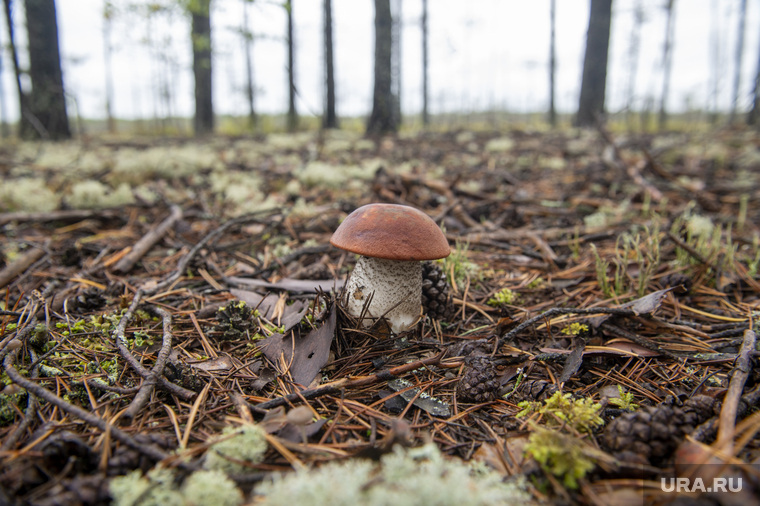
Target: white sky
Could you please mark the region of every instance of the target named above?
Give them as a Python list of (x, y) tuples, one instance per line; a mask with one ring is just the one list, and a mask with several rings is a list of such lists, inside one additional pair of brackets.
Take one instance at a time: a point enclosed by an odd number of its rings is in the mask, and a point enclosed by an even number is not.
[[(429, 0), (430, 62), (430, 106), (432, 112), (501, 109), (519, 112), (547, 110), (548, 104), (549, 0)], [(121, 12), (114, 21), (112, 36), (115, 98), (114, 111), (117, 117), (151, 117), (167, 113), (157, 91), (160, 80), (167, 83), (171, 93), (170, 113), (190, 116), (193, 111), (192, 57), (189, 42), (189, 20), (181, 15), (159, 16), (149, 22), (142, 16)], [(676, 0), (673, 70), (668, 105), (670, 111), (711, 107), (712, 76), (716, 65), (709, 49), (718, 36), (719, 107), (729, 109), (731, 101), (739, 0)], [(103, 57), (103, 0), (56, 0), (66, 88), (84, 117), (105, 117), (105, 83)], [(628, 54), (635, 4), (641, 1), (646, 11), (635, 88), (636, 104), (640, 107), (649, 96), (658, 104), (662, 80), (661, 56), (665, 30), (664, 0), (615, 0), (613, 14), (606, 108), (613, 113), (625, 107), (630, 65)], [(338, 115), (366, 115), (371, 105), (374, 36), (372, 0), (333, 0), (334, 38)], [(249, 8), (249, 25), (259, 39), (254, 42), (253, 64), (257, 89), (256, 105), (259, 112), (284, 112), (287, 103), (285, 15), (280, 3), (259, 1)], [(216, 114), (245, 114), (243, 42), (237, 32), (242, 21), (242, 0), (213, 0), (214, 97)], [(300, 96), (297, 106), (301, 115), (321, 114), (323, 90), (322, 49), (322, 0), (293, 0), (296, 43), (296, 78)], [(588, 18), (589, 0), (557, 0), (557, 106), (565, 113), (576, 109)], [(402, 105), (405, 114), (417, 114), (421, 108), (421, 0), (402, 0)], [(760, 5), (749, 1), (739, 110), (747, 109), (758, 58)], [(9, 60), (4, 53), (2, 86), (7, 108), (15, 118), (17, 107)], [(23, 43), (23, 8), (17, 1), (17, 34)], [(8, 35), (3, 29), (0, 40), (5, 47)], [(126, 6), (126, 0), (113, 0), (117, 6)]]

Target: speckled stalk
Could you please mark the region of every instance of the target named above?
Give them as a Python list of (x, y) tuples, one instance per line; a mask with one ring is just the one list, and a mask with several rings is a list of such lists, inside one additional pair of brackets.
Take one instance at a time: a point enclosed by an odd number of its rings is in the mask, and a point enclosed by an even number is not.
[(416, 323), (421, 313), (421, 296), (422, 274), (421, 262), (415, 261), (397, 261), (361, 256), (360, 257), (347, 283), (347, 304), (349, 313), (354, 317), (359, 318), (367, 298), (373, 294), (371, 303), (362, 322), (362, 326), (369, 327), (381, 316), (385, 315), (394, 334), (407, 330)]

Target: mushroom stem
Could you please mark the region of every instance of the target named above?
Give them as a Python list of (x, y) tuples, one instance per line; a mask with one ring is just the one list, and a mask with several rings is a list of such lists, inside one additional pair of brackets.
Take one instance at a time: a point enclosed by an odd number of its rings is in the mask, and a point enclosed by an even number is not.
[(346, 286), (348, 313), (359, 319), (367, 299), (371, 296), (372, 298), (367, 311), (361, 323), (365, 327), (370, 327), (380, 317), (384, 315), (394, 333), (399, 333), (412, 327), (419, 319), (421, 311), (422, 268), (420, 261), (400, 261), (360, 256)]

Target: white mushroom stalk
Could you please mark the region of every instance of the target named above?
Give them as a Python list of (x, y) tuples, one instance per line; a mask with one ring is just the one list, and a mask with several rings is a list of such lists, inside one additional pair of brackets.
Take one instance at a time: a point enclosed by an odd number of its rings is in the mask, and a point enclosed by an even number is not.
[(368, 307), (361, 322), (364, 327), (371, 327), (379, 317), (384, 316), (394, 333), (399, 333), (412, 327), (420, 319), (421, 307), (422, 268), (420, 261), (400, 261), (360, 256), (346, 286), (347, 307), (349, 314), (359, 319), (367, 301), (371, 296), (371, 303)]
[(347, 217), (334, 233), (330, 241), (335, 246), (361, 255), (348, 281), (344, 294), (349, 314), (360, 320), (363, 327), (370, 327), (382, 316), (388, 321), (391, 331), (396, 334), (410, 329), (419, 321), (421, 314), (422, 272), (421, 261), (442, 258), (450, 254), (450, 247), (446, 238), (436, 223), (424, 213), (412, 207), (392, 204), (370, 204), (358, 208)]

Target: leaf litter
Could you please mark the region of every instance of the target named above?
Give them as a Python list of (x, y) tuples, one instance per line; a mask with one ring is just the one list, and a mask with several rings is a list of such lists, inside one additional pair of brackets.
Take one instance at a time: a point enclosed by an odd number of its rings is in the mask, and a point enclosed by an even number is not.
[[(198, 471), (224, 429), (255, 422), (266, 428), (266, 452), (229, 476), (249, 499), (277, 473), (319, 467), (353, 458), (382, 459), (401, 448), (422, 448), (430, 442), (447, 458), (482, 464), (519, 487), (535, 500), (560, 499), (583, 503), (661, 493), (658, 480), (709, 468), (699, 458), (725, 459), (756, 493), (746, 468), (760, 456), (752, 411), (759, 398), (753, 333), (760, 308), (760, 171), (757, 132), (736, 130), (667, 136), (514, 131), (510, 132), (427, 133), (376, 140), (347, 137), (327, 150), (331, 137), (301, 135), (268, 142), (220, 138), (191, 145), (201, 155), (183, 156), (181, 170), (167, 169), (173, 148), (188, 151), (190, 142), (162, 148), (144, 144), (44, 145), (37, 161), (26, 146), (3, 145), (0, 161), (5, 186), (30, 197), (0, 191), (0, 223), (3, 228), (0, 345), (3, 367), (0, 419), (1, 498), (39, 504), (106, 504), (110, 499), (109, 480), (161, 465), (178, 471), (175, 481)], [(394, 337), (381, 327), (363, 330), (341, 309), (339, 292), (356, 259), (328, 245), (330, 234), (350, 211), (369, 202), (403, 203), (424, 210), (441, 225), (457, 254), (439, 264), (449, 278), (451, 310), (443, 320), (423, 319), (415, 330)], [(540, 407), (558, 393), (571, 394), (563, 409), (593, 409), (603, 424), (586, 432), (549, 418), (567, 416), (560, 410)], [(108, 172), (108, 166), (119, 169), (99, 180), (102, 196), (84, 196), (76, 181)], [(98, 153), (104, 167), (76, 166), (87, 148)], [(630, 412), (609, 401), (611, 388), (629, 397)], [(534, 414), (518, 417), (521, 402), (537, 402)], [(242, 301), (251, 313), (219, 315)], [(39, 203), (34, 196), (39, 187), (58, 197)], [(126, 164), (137, 148), (143, 152), (140, 164)]]

